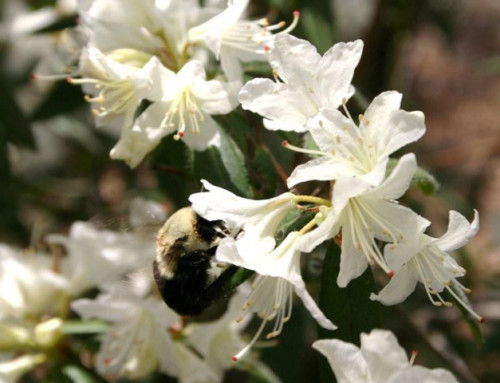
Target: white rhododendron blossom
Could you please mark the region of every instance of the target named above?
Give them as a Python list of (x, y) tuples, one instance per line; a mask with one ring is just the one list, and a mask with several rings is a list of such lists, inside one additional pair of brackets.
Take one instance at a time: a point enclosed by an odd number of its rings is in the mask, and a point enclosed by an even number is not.
[(465, 275), (465, 271), (448, 253), (465, 245), (477, 232), (479, 228), (479, 217), (476, 210), (473, 222), (470, 223), (460, 214), (452, 210), (449, 214), (449, 223), (447, 232), (441, 238), (434, 238), (423, 233), (428, 224), (422, 224), (418, 235), (413, 236), (405, 242), (385, 247), (385, 257), (389, 265), (396, 273), (387, 286), (382, 289), (379, 294), (372, 294), (370, 299), (377, 300), (388, 305), (396, 304), (405, 300), (414, 290), (418, 281), (423, 284), (430, 300), (435, 306), (451, 306), (451, 302), (445, 301), (440, 294), (445, 290), (454, 297), (456, 301), (471, 313), (479, 322), (484, 320), (470, 308), (469, 304), (463, 301), (454, 289), (454, 287), (467, 293), (471, 292), (455, 279)]
[(155, 251), (154, 244), (133, 233), (119, 232), (108, 230), (99, 230), (89, 223), (77, 222), (72, 225), (69, 235), (51, 235), (47, 237), (49, 243), (62, 245), (67, 253), (60, 266), (62, 273), (69, 282), (68, 289), (75, 296), (90, 288), (98, 287), (104, 283), (117, 280), (127, 272), (148, 265), (154, 258)]
[(264, 200), (254, 200), (238, 197), (224, 189), (213, 186), (206, 181), (202, 181), (204, 186), (209, 191), (193, 194), (190, 198), (193, 208), (199, 215), (208, 220), (221, 220), (233, 235), (220, 240), (215, 256), (217, 260), (246, 268), (257, 272), (258, 276), (252, 285), (252, 289), (245, 304), (245, 311), (257, 313), (262, 320), (261, 326), (251, 342), (234, 357), (237, 359), (242, 356), (258, 338), (267, 322), (274, 322), (274, 329), (266, 336), (270, 338), (280, 334), (284, 323), (290, 318), (291, 312), (293, 290), (301, 298), (306, 307), (321, 326), (330, 329), (336, 328), (323, 314), (307, 291), (305, 284), (301, 276), (300, 263), (300, 252), (294, 247), (301, 233), (292, 232), (276, 247), (275, 234), (280, 223), (288, 212), (296, 208), (296, 201), (293, 194), (285, 193), (275, 198)]
[(417, 231), (419, 221), (423, 219), (411, 210), (393, 202), (404, 194), (408, 188), (416, 168), (416, 161), (413, 154), (407, 154), (400, 159), (397, 165), (388, 178), (379, 185), (373, 186), (359, 178), (353, 177), (344, 177), (337, 180), (334, 189), (331, 208), (321, 208), (317, 218), (318, 227), (303, 235), (298, 241), (297, 248), (303, 251), (310, 252), (318, 245), (328, 239), (334, 238), (342, 230), (342, 237), (340, 270), (337, 280), (339, 286), (344, 287), (353, 279), (361, 275), (366, 269), (368, 265), (375, 263), (385, 271), (391, 277), (395, 272), (389, 268), (378, 245), (377, 240), (393, 243), (398, 243), (412, 238)]
[(238, 239), (228, 238), (222, 239), (217, 250), (216, 257), (219, 261), (225, 262), (256, 271), (258, 275), (252, 284), (251, 290), (243, 307), (246, 312), (257, 314), (262, 321), (259, 329), (250, 343), (234, 356), (235, 360), (241, 358), (257, 340), (264, 329), (267, 322), (275, 322), (272, 331), (266, 334), (266, 338), (276, 337), (281, 333), (284, 323), (290, 319), (293, 301), (293, 291), (297, 294), (318, 324), (327, 329), (333, 330), (337, 327), (324, 315), (308, 292), (301, 276), (300, 263), (300, 252), (295, 249), (295, 242), (300, 233), (292, 231), (275, 250), (269, 253), (255, 252), (246, 244), (240, 247)]
[[(438, 187), (429, 173), (417, 167), (416, 155), (398, 151), (421, 138), (426, 130), (423, 112), (402, 110), (402, 93), (385, 90), (370, 101), (353, 87), (354, 75), (364, 48), (364, 41), (340, 42), (327, 49), (288, 34), (299, 24), (300, 11), (294, 11), (289, 23), (250, 18), (265, 5), (244, 0), (59, 0), (60, 11), (12, 0), (1, 7), (0, 33), (8, 46), (22, 48), (15, 38), (33, 39), (34, 49), (13, 49), (6, 60), (8, 72), (0, 74), (8, 80), (5, 122), (18, 122), (19, 133), (5, 132), (8, 149), (4, 162), (23, 178), (5, 186), (10, 210), (6, 211), (7, 242), (24, 241), (33, 247), (22, 250), (0, 243), (0, 383), (14, 383), (21, 380), (84, 379), (159, 381), (166, 377), (182, 383), (216, 383), (224, 381), (227, 369), (238, 368), (236, 378), (280, 381), (250, 350), (276, 345), (298, 300), (322, 330), (336, 330), (339, 323), (347, 323), (352, 334), (381, 325), (375, 315), (356, 321), (352, 317), (378, 303), (392, 305), (403, 302), (421, 282), (432, 305), (449, 307), (455, 301), (467, 320), (483, 321), (464, 296), (471, 291), (457, 280), (466, 273), (450, 253), (466, 244), (480, 229), (477, 210), (472, 221), (451, 210), (447, 232), (437, 239), (425, 233), (431, 223), (406, 205), (404, 195), (411, 186), (426, 193)], [(328, 360), (338, 383), (459, 383), (449, 371), (415, 366), (391, 332), (375, 329), (361, 336), (360, 347), (335, 339), (322, 339), (313, 344)], [(49, 73), (31, 76), (41, 80), (67, 79), (68, 83), (81, 86), (97, 127), (113, 137), (109, 157), (127, 163), (129, 170), (94, 164), (106, 139), (86, 133), (87, 115), (62, 116), (74, 102), (69, 98), (59, 105), (64, 88), (32, 94), (21, 80), (28, 64)], [(40, 161), (39, 172), (22, 171), (15, 146), (36, 146), (39, 136), (31, 136), (28, 122), (54, 116), (51, 132), (75, 142), (61, 155), (55, 145), (51, 158), (68, 159), (67, 164)], [(68, 222), (68, 218), (97, 213), (92, 208), (103, 206), (111, 221), (122, 216), (129, 201), (128, 231), (104, 230), (89, 222)], [(306, 10), (303, 32), (316, 40), (330, 28), (319, 9)], [(362, 285), (372, 278), (371, 269), (384, 270), (388, 280), (378, 293), (358, 295), (356, 277)], [(394, 47), (370, 44), (370, 55), (364, 59), (360, 89), (368, 89), (375, 50)], [(81, 166), (95, 172), (96, 187), (63, 177)], [(164, 205), (140, 199), (128, 200), (130, 193), (164, 196)], [(346, 106), (350, 98), (365, 112), (354, 119)], [(47, 227), (70, 227), (68, 234), (45, 234)], [(280, 15), (286, 9), (273, 1), (268, 14)], [(63, 43), (66, 54), (54, 54), (56, 38)], [(315, 261), (325, 259), (320, 281)], [(388, 17), (383, 7), (373, 26)], [(406, 196), (414, 206), (422, 202), (411, 193)], [(29, 239), (24, 229), (29, 225), (36, 227)], [(22, 196), (29, 196), (28, 207), (20, 204)], [(250, 334), (244, 334), (251, 323), (257, 325)], [(58, 202), (47, 210), (44, 201)], [(166, 220), (166, 211), (179, 210)], [(28, 58), (42, 58), (38, 64)], [(320, 304), (314, 300), (320, 290)], [(14, 57), (24, 50), (20, 61)], [(388, 68), (376, 66), (377, 73)]]
[(361, 347), (336, 339), (325, 339), (314, 342), (312, 346), (327, 358), (336, 378), (338, 383), (445, 383), (458, 383), (454, 376), (448, 371), (443, 369), (430, 369), (413, 365), (413, 358), (409, 360), (404, 350), (399, 344), (393, 333), (389, 331), (374, 329), (369, 334), (361, 333)]
[(132, 50), (121, 50), (106, 54), (93, 47), (89, 47), (83, 51), (80, 60), (80, 78), (68, 78), (69, 83), (82, 85), (84, 92), (88, 93), (86, 100), (93, 105), (92, 111), (95, 117), (96, 124), (116, 136), (120, 136), (121, 130), (128, 127), (133, 123), (134, 115), (141, 100), (147, 98), (153, 91), (153, 85), (154, 73), (161, 64), (156, 57), (152, 57), (141, 52)]
[[(203, 43), (209, 48), (220, 62), (224, 72), (230, 81), (241, 81), (243, 77), (241, 62), (258, 61), (267, 61), (266, 49), (273, 44), (274, 35), (270, 32), (284, 27), (284, 23), (270, 25), (267, 19), (255, 21), (246, 20), (243, 16), (250, 0), (229, 0), (225, 10), (206, 22), (189, 30), (189, 41), (194, 44)], [(278, 33), (286, 33), (294, 29), (298, 22), (299, 12), (295, 11), (294, 20), (290, 26)]]
[(85, 2), (81, 2), (80, 11), (80, 17), (89, 37), (88, 45), (106, 52), (122, 49), (136, 50), (157, 58), (169, 69), (176, 71), (182, 67), (186, 48), (188, 29), (210, 17), (210, 13), (202, 12), (196, 0), (176, 0), (168, 1), (146, 0), (142, 1), (128, 0), (95, 0), (87, 9)]
[(160, 300), (153, 297), (144, 297), (136, 295), (133, 289), (128, 286), (115, 285), (106, 292), (100, 295), (95, 300), (81, 299), (72, 302), (71, 307), (84, 319), (91, 318), (105, 320), (113, 323), (104, 340), (97, 356), (97, 370), (100, 374), (113, 378), (121, 376), (136, 378), (144, 377), (159, 367), (160, 371), (175, 377), (178, 373), (176, 350), (171, 337), (167, 330), (178, 322), (179, 317)]
[(0, 244), (0, 292), (0, 318), (36, 318), (57, 313), (61, 310), (68, 282), (64, 277), (54, 271), (57, 261), (55, 257), (50, 257), (45, 254), (32, 251), (22, 251), (4, 244)]
[[(297, 166), (288, 179), (288, 186), (292, 187), (299, 183), (312, 180), (331, 181), (343, 176), (355, 176), (373, 185), (378, 185), (385, 176), (387, 162), (391, 154), (407, 144), (417, 140), (424, 134), (425, 130), (424, 118), (422, 112), (408, 112), (400, 109), (402, 95), (398, 92), (391, 91), (383, 93), (376, 97), (367, 109), (364, 115), (360, 115), (360, 122), (358, 127), (346, 110), (347, 116), (343, 115), (340, 111), (331, 109), (322, 110), (317, 116), (309, 120), (307, 125), (312, 136), (320, 150), (294, 149), (307, 153), (321, 156), (304, 164)], [(295, 149), (285, 142), (284, 146)]]
[(364, 43), (360, 40), (348, 43), (338, 43), (328, 50), (324, 55), (320, 56), (315, 47), (308, 42), (286, 34), (275, 36), (274, 45), (270, 50), (269, 59), (271, 64), (280, 81), (259, 78), (251, 80), (240, 90), (239, 99), (243, 108), (258, 114), (264, 117), (264, 126), (269, 129), (302, 132), (307, 130), (306, 125), (309, 119), (315, 116), (324, 108), (336, 109), (355, 92), (351, 84), (354, 71), (360, 59)]
[(149, 97), (153, 102), (137, 119), (132, 128), (124, 131), (120, 140), (111, 152), (111, 157), (125, 160), (131, 167), (135, 167), (145, 156), (159, 144), (162, 138), (175, 132), (174, 139), (181, 139), (189, 146), (196, 150), (203, 150), (210, 146), (220, 146), (220, 128), (211, 115), (224, 114), (228, 113), (236, 107), (236, 92), (239, 85), (235, 83), (224, 83), (216, 80), (206, 81), (206, 75), (203, 66), (199, 61), (194, 60), (187, 63), (177, 74), (163, 67), (159, 78), (161, 91), (157, 98)]
[(203, 357), (208, 365), (221, 377), (225, 370), (234, 366), (233, 356), (245, 346), (245, 342), (242, 338), (241, 333), (249, 323), (251, 317), (241, 318), (242, 313), (241, 309), (246, 300), (246, 285), (242, 285), (229, 301), (227, 309), (223, 316), (214, 321), (197, 323), (191, 323), (184, 329), (188, 340), (193, 346)]

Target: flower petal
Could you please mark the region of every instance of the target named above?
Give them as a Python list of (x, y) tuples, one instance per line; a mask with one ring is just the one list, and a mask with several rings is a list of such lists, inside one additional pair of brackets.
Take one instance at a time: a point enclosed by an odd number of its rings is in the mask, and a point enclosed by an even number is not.
[(312, 67), (315, 72), (321, 73), (321, 81), (319, 81), (320, 92), (321, 96), (325, 98), (323, 105), (327, 105), (328, 107), (335, 108), (342, 104), (343, 100), (348, 98), (350, 92), (349, 88), (353, 77), (354, 71), (360, 60), (363, 48), (363, 44), (362, 40), (357, 40), (353, 42), (338, 43), (328, 50), (321, 59), (318, 68)]
[(479, 216), (477, 210), (474, 210), (474, 219), (472, 223), (469, 223), (466, 218), (456, 211), (449, 211), (449, 223), (447, 232), (440, 238), (434, 241), (434, 245), (435, 245), (445, 252), (453, 251), (467, 244), (475, 235), (479, 229)]
[(424, 135), (426, 129), (425, 126), (425, 118), (422, 112), (417, 111), (409, 112), (402, 110), (397, 110), (392, 112), (386, 127), (386, 133), (387, 138), (385, 151), (380, 154), (388, 156), (402, 147), (412, 142), (416, 141)]
[(267, 128), (273, 130), (279, 129), (281, 130), (303, 132), (306, 130), (305, 125), (309, 117), (314, 116), (317, 112), (317, 108), (310, 100), (306, 98), (301, 90), (282, 83), (276, 83), (268, 79), (258, 79), (247, 82), (241, 90), (238, 97), (243, 109), (249, 110), (260, 115), (265, 118), (264, 123)]
[(401, 197), (408, 189), (414, 174), (417, 168), (416, 159), (414, 153), (408, 153), (402, 157), (390, 175), (380, 186), (373, 189), (365, 194), (366, 197), (377, 199), (395, 200)]
[(233, 110), (238, 104), (236, 97), (237, 92), (241, 86), (239, 82), (225, 83), (218, 81), (212, 80), (210, 81), (196, 81), (191, 88), (192, 93), (194, 94), (200, 104), (201, 108), (208, 114), (226, 114)]
[(209, 114), (202, 112), (202, 118), (199, 119), (199, 131), (193, 132), (188, 128), (184, 131), (184, 135), (182, 139), (186, 144), (195, 150), (202, 151), (211, 146), (220, 147), (220, 134), (219, 130), (220, 128), (216, 121), (212, 118)]
[(369, 299), (378, 301), (386, 305), (392, 305), (401, 303), (415, 290), (418, 279), (413, 269), (409, 266), (405, 267), (403, 266), (391, 279), (389, 283), (377, 294), (372, 293)]
[(442, 369), (434, 369), (430, 370), (421, 366), (413, 366), (410, 368), (406, 369), (399, 372), (388, 381), (388, 383), (406, 383), (410, 382), (421, 383), (459, 383), (456, 379), (449, 371)]
[(369, 381), (376, 383), (386, 383), (395, 372), (410, 365), (405, 351), (399, 344), (396, 338), (392, 332), (385, 330), (374, 329), (368, 334), (361, 334), (361, 352), (367, 364), (368, 369)]
[(302, 86), (307, 88), (316, 82), (316, 71), (321, 60), (321, 57), (314, 46), (310, 42), (298, 38), (288, 34), (280, 34), (275, 36), (274, 45), (270, 52), (269, 59), (271, 65), (281, 79), (294, 87), (298, 87)]
[(400, 109), (402, 94), (395, 91), (386, 91), (375, 97), (366, 110), (363, 117), (364, 123), (359, 126), (365, 136), (371, 141), (375, 142), (379, 141), (380, 137), (384, 137), (388, 136), (387, 129), (387, 125), (390, 115), (395, 111)]
[(291, 188), (296, 185), (303, 182), (315, 180), (322, 181), (326, 181), (333, 180), (341, 176), (350, 175), (345, 166), (344, 166), (337, 161), (328, 156), (318, 158), (314, 159), (304, 164), (297, 166), (287, 180), (288, 187)]
[(312, 345), (312, 347), (322, 353), (327, 359), (334, 373), (338, 383), (342, 383), (367, 382), (367, 366), (360, 349), (353, 344), (334, 339), (325, 339), (316, 341)]
[(328, 214), (324, 221), (319, 224), (318, 227), (307, 233), (302, 235), (297, 241), (296, 248), (301, 251), (306, 252), (311, 252), (315, 247), (319, 245), (323, 242), (336, 236), (340, 229), (340, 223), (337, 216), (333, 214)]
[(340, 263), (340, 270), (337, 279), (337, 283), (339, 287), (346, 287), (351, 280), (357, 278), (365, 271), (368, 266), (368, 261), (362, 249), (358, 249), (354, 244), (355, 239), (351, 237), (351, 230), (343, 230), (342, 233), (341, 258)]

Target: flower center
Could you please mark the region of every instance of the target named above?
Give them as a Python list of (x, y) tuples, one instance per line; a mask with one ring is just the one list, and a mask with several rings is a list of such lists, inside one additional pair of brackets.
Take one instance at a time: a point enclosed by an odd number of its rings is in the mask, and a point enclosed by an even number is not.
[(205, 114), (199, 107), (196, 99), (192, 93), (189, 86), (187, 86), (173, 99), (160, 125), (161, 128), (166, 129), (173, 129), (177, 128), (177, 133), (173, 136), (175, 140), (181, 139), (184, 135), (187, 128), (189, 128), (189, 132), (195, 135), (200, 134), (200, 124), (205, 120)]
[(343, 229), (343, 236), (347, 230), (355, 248), (362, 251), (366, 258), (369, 264), (375, 263), (386, 272), (388, 276), (392, 277), (394, 273), (387, 265), (378, 244), (375, 240), (376, 236), (375, 232), (382, 233), (384, 241), (389, 241), (396, 243), (404, 239), (403, 234), (388, 220), (378, 214), (371, 204), (366, 201), (362, 198), (351, 198), (348, 203), (345, 209), (345, 215)]
[[(258, 275), (252, 284), (252, 291), (242, 309), (243, 312), (254, 311), (262, 320), (261, 325), (252, 339), (244, 348), (233, 357), (234, 362), (238, 360), (250, 350), (262, 333), (265, 327), (266, 323), (274, 320), (273, 330), (266, 334), (266, 340), (277, 336), (281, 333), (284, 324), (290, 319), (292, 310), (292, 298), (293, 288), (291, 284), (283, 278)], [(238, 321), (242, 321), (241, 317)]]
[(103, 118), (111, 114), (119, 114), (133, 108), (137, 102), (131, 80), (129, 78), (123, 79), (115, 79), (105, 78), (101, 79), (91, 78), (85, 78), (77, 79), (71, 77), (67, 78), (68, 83), (79, 85), (88, 84), (93, 85), (98, 94), (94, 96), (85, 95), (84, 99), (93, 105), (92, 112), (95, 116)]
[[(250, 21), (242, 20), (230, 26), (223, 31), (221, 45), (242, 51), (261, 55), (265, 55), (267, 51), (265, 44), (267, 43), (272, 32), (284, 28), (286, 24), (284, 21), (274, 24), (270, 24), (267, 18), (256, 21)], [(297, 26), (300, 15), (300, 11), (294, 11), (293, 14), (294, 17), (292, 23), (286, 28), (277, 33), (278, 34), (289, 33)]]
[(431, 245), (425, 248), (410, 260), (418, 274), (420, 279), (424, 286), (429, 299), (434, 306), (442, 306), (451, 307), (452, 303), (443, 299), (440, 293), (445, 289), (453, 296), (455, 300), (471, 314), (475, 318), (482, 323), (485, 320), (475, 312), (472, 309), (454, 290), (451, 286), (453, 280), (454, 286), (469, 295), (470, 291), (454, 278), (465, 275), (466, 271), (465, 269), (457, 265), (451, 257), (444, 253), (437, 246)]

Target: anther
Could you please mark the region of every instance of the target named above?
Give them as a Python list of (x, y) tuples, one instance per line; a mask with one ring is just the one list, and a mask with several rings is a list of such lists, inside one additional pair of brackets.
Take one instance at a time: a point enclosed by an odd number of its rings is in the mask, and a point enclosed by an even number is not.
[(289, 143), (288, 142), (287, 140), (283, 140), (281, 144), (283, 148), (284, 147), (287, 147)]
[(390, 278), (392, 278), (395, 274), (393, 270), (389, 270), (387, 273), (387, 276)]

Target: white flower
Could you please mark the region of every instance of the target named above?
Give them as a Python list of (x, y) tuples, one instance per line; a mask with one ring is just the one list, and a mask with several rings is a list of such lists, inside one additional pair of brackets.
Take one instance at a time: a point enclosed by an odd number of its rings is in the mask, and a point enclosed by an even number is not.
[(197, 0), (173, 0), (169, 1), (155, 0), (94, 0), (88, 10), (81, 6), (80, 16), (89, 36), (89, 46), (95, 47), (105, 52), (121, 49), (132, 49), (156, 56), (169, 69), (176, 71), (183, 65), (187, 39), (187, 32), (189, 28), (204, 20), (206, 16), (201, 13)]
[(484, 320), (472, 310), (451, 288), (451, 283), (465, 292), (470, 292), (455, 279), (465, 275), (465, 271), (448, 253), (465, 245), (477, 232), (479, 228), (479, 218), (476, 210), (473, 222), (469, 223), (463, 216), (453, 210), (449, 212), (449, 224), (447, 232), (440, 238), (434, 238), (422, 233), (429, 224), (422, 224), (418, 234), (410, 238), (406, 242), (395, 245), (387, 245), (385, 249), (385, 257), (388, 264), (396, 273), (387, 286), (382, 289), (378, 295), (372, 294), (370, 299), (377, 300), (388, 305), (396, 304), (405, 300), (415, 289), (417, 282), (421, 282), (424, 286), (430, 301), (437, 306), (451, 306), (450, 302), (445, 301), (440, 295), (445, 289), (466, 309), (477, 319), (481, 321)]
[(148, 55), (131, 49), (118, 50), (105, 54), (95, 47), (89, 47), (82, 52), (79, 67), (82, 78), (68, 78), (69, 83), (83, 85), (83, 90), (94, 97), (88, 96), (84, 98), (95, 106), (92, 110), (96, 120), (96, 124), (116, 136), (120, 135), (122, 130), (131, 126), (133, 121), (134, 115), (141, 100), (153, 97), (154, 91), (155, 74), (161, 65), (157, 58)]
[(68, 287), (73, 295), (77, 295), (90, 288), (117, 280), (126, 272), (142, 267), (152, 261), (155, 255), (154, 241), (148, 241), (133, 233), (123, 233), (106, 230), (99, 230), (88, 223), (82, 222), (77, 222), (72, 225), (68, 236), (60, 235), (51, 235), (47, 237), (47, 242), (59, 244), (65, 247), (67, 254), (60, 266), (62, 273), (70, 283)]
[(235, 83), (223, 83), (216, 80), (206, 81), (206, 74), (201, 62), (194, 60), (189, 62), (176, 74), (163, 67), (161, 81), (162, 92), (157, 99), (151, 98), (155, 102), (146, 109), (137, 119), (131, 129), (123, 133), (120, 140), (111, 152), (111, 157), (124, 160), (132, 167), (136, 166), (144, 157), (148, 153), (156, 147), (164, 136), (177, 132), (174, 136), (175, 139), (182, 139), (189, 146), (196, 150), (203, 150), (210, 146), (219, 146), (220, 142), (219, 126), (211, 116), (213, 114), (227, 114), (236, 107)]
[(241, 316), (242, 314), (241, 310), (246, 300), (246, 289), (240, 287), (229, 301), (228, 307), (224, 315), (215, 321), (189, 324), (185, 330), (188, 341), (204, 358), (206, 362), (221, 378), (225, 370), (234, 367), (234, 362), (231, 358), (246, 345), (242, 338), (240, 333), (248, 324), (249, 320), (242, 320)]
[(298, 232), (290, 233), (279, 246), (275, 248), (276, 242), (274, 238), (277, 228), (287, 213), (296, 208), (295, 196), (289, 192), (270, 199), (262, 200), (253, 200), (239, 197), (224, 189), (215, 187), (203, 179), (202, 184), (209, 191), (194, 194), (189, 197), (193, 208), (200, 216), (210, 221), (222, 220), (232, 235), (222, 239), (219, 244), (215, 255), (217, 260), (229, 263), (256, 271), (259, 275), (253, 284), (253, 290), (249, 296), (244, 308), (249, 312), (256, 312), (263, 320), (260, 328), (250, 343), (235, 356), (237, 360), (252, 346), (263, 330), (267, 322), (274, 321), (275, 327), (267, 336), (272, 337), (279, 335), (284, 323), (289, 319), (291, 312), (293, 290), (297, 293), (313, 316), (323, 327), (331, 329), (336, 328), (323, 314), (307, 291), (300, 270), (300, 253), (295, 248), (295, 242), (299, 236)]
[(96, 300), (80, 299), (72, 302), (71, 307), (84, 319), (95, 318), (105, 320), (113, 323), (104, 340), (97, 356), (97, 371), (104, 376), (115, 378), (122, 376), (133, 378), (140, 378), (154, 371), (159, 365), (160, 371), (175, 377), (178, 373), (178, 367), (176, 363), (176, 352), (173, 340), (167, 330), (178, 321), (178, 316), (165, 305), (163, 301), (152, 297), (145, 298), (135, 295), (131, 289), (115, 286), (106, 293), (98, 296)]
[(320, 340), (313, 343), (313, 348), (319, 351), (327, 358), (336, 377), (338, 383), (458, 383), (451, 373), (443, 369), (435, 369), (431, 370), (418, 366), (413, 366), (413, 360), (409, 361), (405, 351), (399, 345), (395, 336), (389, 331), (376, 329), (367, 334), (361, 334), (361, 347), (359, 348), (353, 344), (334, 339)]
[(174, 345), (176, 350), (176, 363), (178, 367), (178, 371), (177, 376), (179, 383), (217, 383), (221, 382), (221, 376), (211, 369), (211, 367), (194, 352), (184, 344), (177, 341)]
[(257, 251), (255, 246), (243, 240), (228, 238), (222, 239), (217, 249), (216, 260), (233, 264), (251, 270), (255, 270), (258, 274), (252, 285), (252, 289), (244, 306), (244, 310), (258, 315), (262, 320), (261, 326), (250, 343), (234, 356), (235, 361), (245, 354), (260, 336), (267, 322), (274, 322), (273, 330), (267, 334), (266, 338), (276, 337), (281, 333), (284, 323), (290, 319), (293, 300), (293, 290), (299, 296), (318, 324), (325, 328), (332, 330), (337, 328), (324, 315), (308, 292), (301, 276), (300, 263), (300, 252), (295, 249), (295, 243), (300, 234), (296, 232), (291, 232), (278, 247), (271, 252), (263, 252)]
[(259, 114), (264, 118), (264, 126), (269, 129), (302, 132), (306, 131), (306, 122), (324, 108), (336, 109), (348, 98), (354, 93), (351, 82), (355, 68), (360, 60), (363, 44), (361, 40), (348, 43), (338, 43), (328, 50), (322, 58), (314, 47), (307, 41), (299, 39), (287, 34), (275, 36), (274, 46), (270, 51), (270, 62), (277, 75), (284, 82), (275, 82), (269, 79), (260, 78), (249, 81), (240, 91), (239, 98), (243, 108)]
[(367, 109), (364, 116), (360, 116), (360, 123), (358, 128), (347, 112), (347, 117), (337, 110), (329, 109), (323, 110), (315, 117), (311, 119), (307, 125), (312, 136), (319, 147), (320, 151), (296, 149), (303, 152), (321, 156), (295, 168), (288, 180), (288, 186), (291, 187), (301, 182), (315, 180), (323, 181), (336, 179), (342, 176), (356, 176), (373, 185), (378, 185), (385, 176), (385, 170), (389, 155), (409, 143), (418, 140), (426, 131), (422, 112), (408, 112), (399, 109), (402, 96), (399, 92), (390, 91), (383, 93), (376, 97)]
[(66, 279), (52, 269), (56, 266), (56, 260), (44, 254), (29, 252), (24, 252), (0, 243), (0, 292), (0, 319), (9, 317), (16, 318), (39, 317), (58, 313), (61, 309), (67, 283)]
[(295, 208), (296, 204), (292, 193), (285, 193), (271, 199), (259, 200), (253, 200), (239, 197), (224, 189), (210, 184), (207, 180), (202, 180), (202, 185), (209, 191), (192, 194), (189, 199), (194, 210), (201, 216), (210, 221), (222, 220), (227, 228), (234, 234), (243, 231), (238, 237), (240, 243), (247, 242), (255, 254), (266, 254), (272, 251), (275, 246), (274, 236), (278, 226), (287, 213)]
[[(284, 26), (284, 22), (271, 26), (266, 19), (255, 21), (250, 21), (242, 18), (250, 0), (229, 0), (227, 8), (222, 12), (203, 24), (192, 28), (189, 32), (189, 40), (191, 44), (204, 43), (210, 49), (221, 63), (222, 69), (230, 81), (242, 81), (243, 73), (240, 62), (259, 61), (267, 61), (265, 47), (272, 43), (273, 36), (270, 32)], [(279, 33), (286, 33), (294, 29), (298, 21), (299, 14), (296, 10), (294, 14), (294, 21), (288, 28)]]
[(22, 375), (32, 369), (37, 365), (43, 363), (47, 360), (47, 356), (43, 354), (28, 354), (26, 355), (20, 356), (12, 359), (4, 360), (4, 358), (0, 359), (0, 382), (5, 383), (14, 383), (18, 382)]
[(342, 237), (340, 270), (337, 280), (339, 286), (344, 287), (353, 279), (361, 275), (366, 269), (369, 263), (377, 263), (390, 277), (395, 273), (387, 267), (378, 245), (377, 240), (396, 243), (409, 239), (417, 233), (418, 222), (423, 219), (411, 210), (398, 204), (393, 201), (402, 196), (408, 188), (416, 168), (416, 161), (413, 154), (408, 154), (402, 157), (393, 171), (380, 185), (374, 186), (357, 177), (344, 177), (337, 180), (334, 189), (331, 208), (320, 208), (320, 212), (317, 217), (318, 227), (302, 236), (298, 241), (297, 248), (308, 253), (325, 240), (335, 237), (342, 227)]

